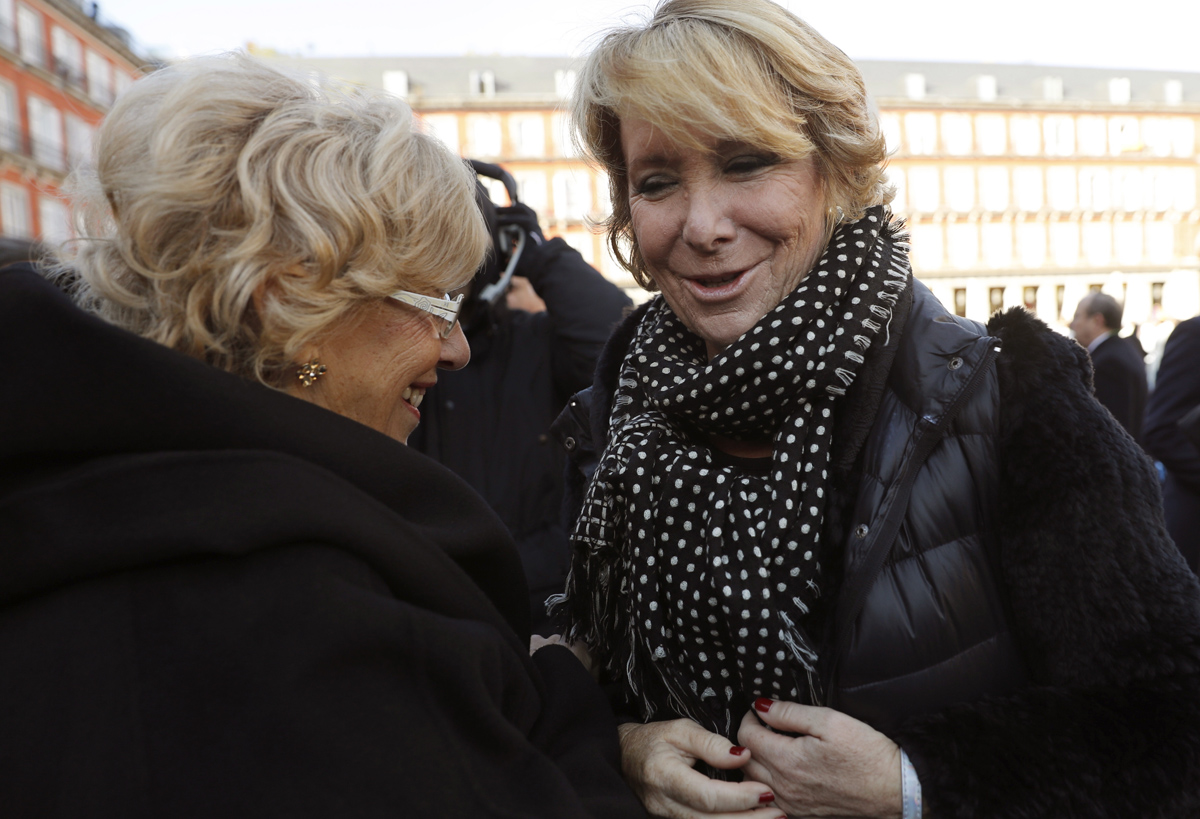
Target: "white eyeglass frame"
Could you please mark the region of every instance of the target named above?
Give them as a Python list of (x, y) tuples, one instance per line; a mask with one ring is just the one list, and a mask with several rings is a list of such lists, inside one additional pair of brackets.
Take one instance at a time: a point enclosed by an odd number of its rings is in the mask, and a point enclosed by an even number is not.
[(439, 332), (442, 338), (448, 338), (457, 324), (462, 302), (464, 298), (464, 293), (452, 299), (447, 293), (442, 299), (410, 291), (402, 290), (391, 294), (390, 298), (440, 318), (446, 322), (445, 327)]

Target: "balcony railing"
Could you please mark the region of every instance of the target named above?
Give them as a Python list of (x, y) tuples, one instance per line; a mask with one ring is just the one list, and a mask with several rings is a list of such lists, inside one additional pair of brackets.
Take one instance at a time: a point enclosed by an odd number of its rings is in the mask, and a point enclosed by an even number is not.
[(16, 122), (0, 122), (0, 149), (31, 159), (45, 167), (58, 172), (66, 172), (67, 166), (65, 146), (59, 141), (49, 139), (36, 135), (29, 135), (23, 132)]

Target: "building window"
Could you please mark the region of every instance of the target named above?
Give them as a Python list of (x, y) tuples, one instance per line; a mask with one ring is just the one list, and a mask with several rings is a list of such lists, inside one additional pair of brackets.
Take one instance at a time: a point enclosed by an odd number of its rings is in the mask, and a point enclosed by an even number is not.
[(977, 96), (980, 101), (987, 102), (992, 102), (996, 101), (998, 94), (997, 82), (995, 75), (982, 75), (975, 78), (975, 84)]
[(912, 100), (919, 100), (924, 99), (926, 92), (926, 84), (925, 75), (913, 73), (904, 75), (905, 90), (907, 97)]
[(908, 196), (909, 205), (912, 211), (930, 213), (936, 211), (941, 203), (938, 168), (931, 166), (914, 166), (909, 168), (907, 174)]
[(545, 221), (548, 201), (546, 175), (540, 171), (517, 171), (513, 175), (518, 187), (518, 196), (522, 202), (539, 214), (540, 220)]
[(1100, 266), (1108, 265), (1112, 258), (1112, 226), (1110, 222), (1104, 221), (1096, 221), (1083, 223), (1083, 251), (1086, 261), (1090, 264)]
[(83, 49), (80, 41), (73, 36), (66, 30), (58, 26), (51, 26), (51, 39), (54, 73), (70, 84), (81, 88), (85, 85)]
[(1075, 209), (1078, 203), (1076, 187), (1078, 175), (1076, 169), (1070, 166), (1053, 165), (1047, 168), (1047, 201), (1052, 209), (1060, 211), (1071, 211)]
[(1089, 156), (1104, 156), (1107, 152), (1107, 127), (1105, 119), (1099, 116), (1080, 116), (1077, 122), (1079, 153)]
[(67, 113), (66, 120), (67, 154), (69, 166), (76, 167), (90, 160), (95, 129), (92, 125), (77, 117)]
[(912, 249), (914, 257), (913, 264), (915, 269), (940, 269), (943, 265), (944, 249), (942, 227), (938, 224), (916, 224), (912, 230)]
[(542, 157), (546, 156), (545, 143), (545, 129), (543, 116), (539, 114), (521, 114), (510, 116), (509, 121), (510, 135), (515, 155), (519, 157)]
[(34, 95), (29, 95), (27, 104), (28, 108), (30, 135), (34, 159), (49, 168), (60, 171), (65, 169), (63, 126), (62, 115), (60, 111), (48, 102)]
[(1064, 97), (1064, 88), (1062, 78), (1057, 76), (1048, 76), (1041, 79), (1040, 83), (1043, 100), (1051, 102), (1061, 102)]
[(879, 115), (879, 121), (881, 130), (884, 136), (887, 149), (890, 154), (899, 151), (902, 147), (900, 117), (894, 113), (886, 112)]
[(907, 211), (906, 200), (906, 174), (904, 170), (892, 167), (887, 170), (887, 182), (895, 189), (895, 195), (891, 206), (896, 210), (902, 212)]
[(1143, 119), (1141, 126), (1144, 151), (1153, 157), (1165, 157), (1170, 156), (1172, 152), (1170, 120), (1159, 117), (1148, 117)]
[(1151, 292), (1152, 308), (1162, 308), (1163, 304), (1163, 294), (1165, 283), (1161, 282), (1153, 282), (1151, 285)]
[(946, 167), (944, 173), (945, 196), (948, 207), (952, 210), (965, 213), (971, 211), (976, 205), (975, 186), (975, 167), (951, 165)]
[(931, 155), (937, 152), (937, 123), (935, 115), (931, 113), (907, 113), (905, 117), (905, 128), (908, 147), (910, 153), (918, 155)]
[(1146, 222), (1145, 229), (1146, 259), (1149, 263), (1164, 264), (1171, 263), (1175, 257), (1175, 228), (1171, 222), (1163, 221)]
[(14, 5), (12, 0), (0, 0), (0, 45), (10, 51), (17, 52), (17, 44), (16, 27), (14, 13)]
[(1075, 126), (1073, 117), (1060, 115), (1051, 115), (1044, 118), (1043, 123), (1045, 147), (1045, 152), (1052, 156), (1072, 156), (1075, 152)]
[(1065, 285), (1056, 285), (1055, 290), (1056, 318), (1061, 319), (1063, 316), (1063, 311), (1065, 303)]
[(25, 62), (41, 67), (45, 66), (44, 32), (41, 14), (23, 5), (17, 4), (17, 30), (20, 56)]
[(979, 183), (981, 203), (986, 210), (994, 212), (1002, 212), (1007, 210), (1010, 206), (1009, 174), (1008, 169), (1002, 166), (984, 166), (979, 169)]
[(6, 81), (0, 81), (0, 148), (12, 152), (19, 152), (21, 141), (21, 126), (18, 113), (16, 89)]
[(502, 153), (500, 116), (492, 114), (474, 114), (467, 117), (468, 148), (468, 155), (477, 158), (496, 158)]
[(1077, 222), (1055, 222), (1050, 225), (1050, 244), (1051, 254), (1055, 265), (1066, 268), (1075, 267), (1079, 262), (1080, 250), (1079, 227)]
[(88, 50), (86, 54), (86, 71), (89, 97), (103, 105), (109, 105), (113, 100), (111, 65), (103, 56), (95, 52)]
[(1041, 210), (1045, 203), (1042, 168), (1038, 167), (1017, 167), (1013, 173), (1013, 184), (1017, 208), (1024, 211), (1033, 212)]
[(950, 263), (954, 268), (969, 269), (977, 267), (979, 262), (979, 236), (977, 226), (974, 222), (968, 223), (954, 223), (949, 225), (947, 229), (947, 239)]
[(472, 96), (494, 97), (496, 90), (495, 76), (493, 71), (489, 70), (472, 70), (468, 72), (468, 94)]
[(421, 118), (425, 126), (426, 132), (438, 139), (456, 154), (460, 153), (461, 148), (460, 143), (458, 117), (453, 114), (424, 114)]
[(1004, 308), (1004, 303), (1005, 287), (993, 287), (989, 288), (989, 307), (990, 313), (998, 312)]
[(1029, 268), (1039, 268), (1044, 266), (1046, 258), (1046, 225), (1042, 222), (1024, 222), (1017, 225), (1017, 241), (1018, 253), (1022, 266)]
[(408, 96), (410, 92), (409, 77), (408, 72), (404, 70), (385, 70), (382, 74), (382, 82), (384, 90), (390, 94), (400, 98), (404, 98)]
[(1109, 146), (1112, 155), (1118, 155), (1122, 153), (1137, 152), (1142, 150), (1140, 135), (1139, 121), (1133, 117), (1112, 117), (1109, 121)]
[(1173, 181), (1175, 209), (1179, 211), (1192, 211), (1196, 206), (1196, 171), (1185, 168), (1170, 169)]
[(967, 296), (967, 292), (965, 288), (954, 288), (954, 305), (955, 315), (962, 317), (966, 317)]
[(1002, 268), (1011, 266), (1013, 261), (1013, 233), (1010, 221), (990, 222), (982, 224), (982, 253), (985, 266), (993, 268)]
[(1038, 286), (1033, 285), (1023, 287), (1023, 305), (1029, 312), (1036, 312), (1037, 304), (1037, 300)]
[(552, 130), (554, 142), (559, 157), (575, 157), (580, 155), (574, 143), (571, 134), (569, 119), (565, 112), (557, 111), (552, 114)]
[(1117, 210), (1134, 211), (1139, 211), (1143, 209), (1146, 199), (1145, 192), (1145, 179), (1142, 169), (1134, 167), (1115, 168), (1112, 175), (1113, 183), (1113, 200)]
[(591, 209), (591, 191), (590, 178), (582, 171), (565, 170), (556, 172), (553, 177), (554, 193), (554, 213), (556, 220), (582, 221)]
[(557, 96), (564, 99), (569, 98), (573, 92), (576, 84), (576, 71), (572, 70), (556, 70), (554, 75), (555, 89)]
[(1016, 154), (1024, 156), (1035, 156), (1041, 152), (1040, 135), (1040, 125), (1038, 117), (1031, 115), (1013, 115), (1010, 120), (1013, 143), (1013, 149)]
[(1113, 104), (1128, 104), (1131, 100), (1131, 82), (1129, 78), (1111, 78), (1108, 83), (1108, 92), (1109, 102)]
[(1180, 117), (1172, 118), (1170, 126), (1172, 151), (1174, 156), (1183, 158), (1192, 156), (1195, 152), (1195, 124), (1193, 120)]
[(135, 81), (135, 78), (118, 69), (114, 69), (114, 86), (115, 96), (119, 98)]
[(1114, 230), (1114, 243), (1116, 262), (1123, 264), (1137, 264), (1144, 261), (1143, 236), (1143, 226), (1141, 222), (1124, 221), (1115, 223)]
[(972, 119), (968, 114), (944, 114), (941, 118), (943, 144), (947, 153), (960, 156), (971, 154), (973, 150)]
[(1180, 105), (1183, 101), (1183, 86), (1182, 81), (1176, 79), (1168, 80), (1164, 83), (1164, 101), (1169, 105)]
[(980, 151), (983, 155), (995, 156), (1004, 155), (1007, 150), (1006, 123), (1005, 118), (998, 114), (981, 114), (976, 117), (975, 125)]
[(30, 204), (28, 192), (25, 188), (7, 183), (0, 183), (0, 227), (6, 236), (22, 238), (33, 238), (30, 209)]
[(61, 200), (45, 196), (39, 196), (40, 238), (46, 242), (56, 244), (73, 238), (73, 232), (70, 219), (70, 212), (66, 203)]
[(1109, 169), (1101, 167), (1085, 167), (1080, 170), (1079, 179), (1079, 197), (1082, 207), (1089, 210), (1101, 212), (1110, 210), (1112, 205), (1111, 196), (1111, 182)]

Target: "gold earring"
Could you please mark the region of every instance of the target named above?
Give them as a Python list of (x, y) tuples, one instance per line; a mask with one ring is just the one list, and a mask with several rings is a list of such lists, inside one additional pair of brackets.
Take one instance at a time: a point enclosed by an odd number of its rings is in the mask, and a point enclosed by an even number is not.
[(327, 371), (327, 367), (315, 358), (299, 368), (298, 378), (304, 388), (310, 387)]

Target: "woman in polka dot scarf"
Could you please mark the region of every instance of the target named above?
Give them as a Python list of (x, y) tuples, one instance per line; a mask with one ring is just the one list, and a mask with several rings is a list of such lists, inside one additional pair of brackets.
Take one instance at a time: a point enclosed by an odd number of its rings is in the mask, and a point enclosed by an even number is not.
[[(1000, 356), (1004, 345), (1045, 348), (1046, 394), (1090, 417), (1098, 405), (1082, 391), (1072, 347), (1022, 313), (998, 317), (988, 328), (950, 316), (911, 274), (906, 236), (890, 214), (884, 141), (854, 64), (803, 22), (767, 0), (670, 0), (645, 25), (618, 29), (601, 42), (581, 72), (573, 117), (583, 142), (610, 175), (613, 212), (608, 224), (612, 249), (642, 285), (662, 292), (619, 327), (599, 365), (596, 385), (565, 412), (572, 456), (589, 476), (572, 537), (575, 552), (567, 588), (554, 602), (572, 641), (587, 645), (626, 722), (621, 727), (625, 773), (652, 813), (667, 816), (920, 816), (925, 793), (947, 815), (1066, 816), (1088, 797), (1084, 777), (1103, 761), (1087, 731), (1070, 722), (1045, 743), (1042, 761), (1027, 745), (988, 739), (1043, 730), (1046, 705), (1027, 696), (995, 717), (992, 703), (1055, 677), (1079, 679), (1061, 691), (1063, 714), (1077, 709), (1111, 725), (1107, 698), (1129, 696), (1122, 684), (1100, 695), (1079, 692), (1108, 681), (1114, 666), (1063, 657), (1114, 624), (1080, 620), (1075, 634), (1053, 631), (1073, 619), (1044, 605), (1068, 594), (1034, 594), (1012, 580), (1064, 576), (1047, 553), (1019, 553), (1043, 533), (1016, 528), (1004, 542), (1003, 502), (1021, 482), (1014, 448), (1000, 452), (1002, 393), (1015, 394), (1015, 371), (1029, 381), (1037, 355), (1018, 363)], [(1200, 645), (1199, 586), (1157, 553), (1124, 560), (1149, 567), (1145, 584), (1101, 566), (1091, 595), (1107, 584), (1137, 607), (1156, 594), (1164, 572), (1175, 579), (1179, 607), (1123, 622), (1142, 638), (1172, 630), (1179, 640), (1163, 657), (1164, 667), (1179, 668), (1184, 645)], [(1114, 448), (1114, 466), (1149, 493), (1131, 508), (1138, 529), (1154, 532), (1153, 480), (1130, 445), (1084, 444)], [(1063, 500), (1043, 517), (1064, 523), (1055, 548), (1077, 560), (1077, 530), (1106, 504)], [(1006, 777), (970, 761), (978, 741), (1003, 758)], [(1069, 463), (1074, 448), (1056, 443), (1065, 420), (1051, 420), (1050, 463)], [(1183, 703), (1200, 691), (1195, 673), (1184, 683), (1168, 674), (1163, 684)], [(1032, 505), (1055, 502), (1054, 491), (1029, 495), (1011, 520), (1035, 520)], [(1037, 774), (1061, 762), (1064, 749), (1078, 753), (1064, 782)], [(1129, 716), (1130, 742), (1144, 743), (1144, 716)], [(1124, 815), (1107, 796), (1094, 816)], [(955, 722), (946, 709), (960, 703), (976, 704)], [(1127, 657), (1114, 661), (1120, 675), (1139, 667)], [(1149, 783), (1159, 774), (1147, 767), (1131, 773)]]

